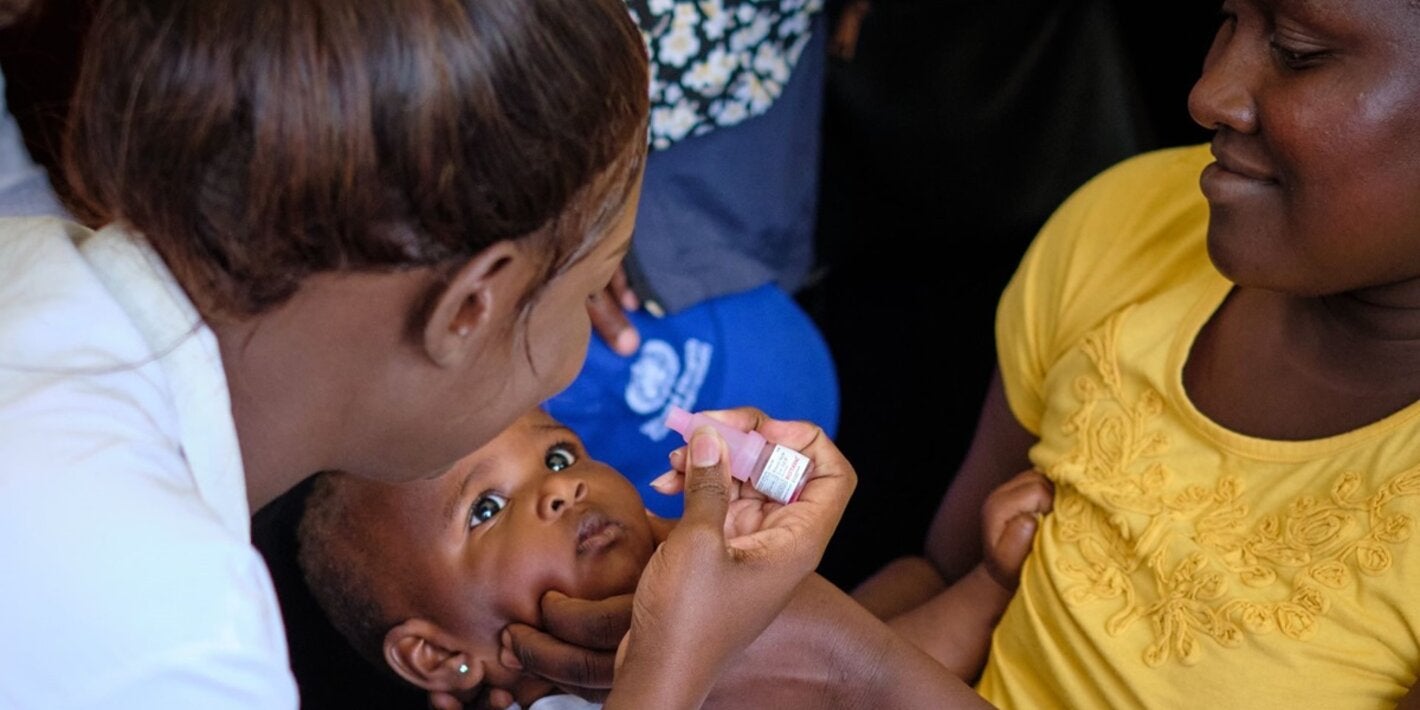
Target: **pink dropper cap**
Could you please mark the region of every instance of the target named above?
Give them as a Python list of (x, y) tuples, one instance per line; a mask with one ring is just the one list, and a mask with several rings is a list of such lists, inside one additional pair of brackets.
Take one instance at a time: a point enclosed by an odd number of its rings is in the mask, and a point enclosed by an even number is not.
[(711, 427), (725, 440), (729, 454), (730, 472), (733, 477), (742, 481), (748, 481), (757, 461), (768, 441), (762, 435), (755, 431), (745, 432), (703, 414), (693, 414), (680, 407), (672, 405), (668, 411), (666, 422), (667, 427), (679, 433), (688, 444), (694, 430), (707, 426)]

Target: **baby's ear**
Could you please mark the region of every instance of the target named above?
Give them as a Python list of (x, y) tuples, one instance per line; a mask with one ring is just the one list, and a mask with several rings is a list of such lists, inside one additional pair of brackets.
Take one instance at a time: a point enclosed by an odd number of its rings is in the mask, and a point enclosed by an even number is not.
[(385, 662), (398, 674), (407, 681), (427, 691), (459, 694), (476, 688), (483, 680), (485, 666), (482, 661), (458, 649), (457, 639), (433, 622), (417, 618), (404, 621), (387, 632), (383, 647)]

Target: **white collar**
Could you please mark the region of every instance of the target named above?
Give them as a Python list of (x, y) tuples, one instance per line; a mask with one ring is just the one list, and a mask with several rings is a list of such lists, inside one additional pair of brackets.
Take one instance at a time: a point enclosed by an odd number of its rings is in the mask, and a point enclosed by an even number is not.
[(95, 273), (144, 338), (167, 379), (177, 417), (182, 452), (193, 475), (199, 494), (227, 528), (245, 539), (250, 536), (250, 512), (246, 494), (246, 482), (225, 375), (215, 334), (204, 322), (163, 261), (142, 236), (110, 224), (77, 245)]

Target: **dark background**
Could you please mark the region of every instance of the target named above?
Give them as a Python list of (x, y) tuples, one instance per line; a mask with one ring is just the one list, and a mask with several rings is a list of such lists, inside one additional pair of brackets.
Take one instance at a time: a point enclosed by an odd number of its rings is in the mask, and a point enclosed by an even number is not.
[[(830, 60), (826, 92), (819, 234), (820, 279), (797, 296), (825, 333), (838, 366), (843, 406), (838, 443), (860, 473), (860, 486), (820, 570), (840, 586), (851, 587), (891, 558), (920, 552), (926, 527), (968, 444), (994, 360), (992, 329), (995, 302), (1032, 235), (1060, 201), (1093, 174), (1120, 159), (1147, 149), (1204, 141), (1208, 135), (1187, 118), (1186, 98), (1212, 34), (1218, 7), (1210, 2), (1151, 3), (1019, 0), (1010, 3), (951, 0), (920, 2), (874, 0), (852, 61)], [(0, 54), (10, 107), (20, 121), (33, 156), (58, 176), (59, 135), (91, 0), (47, 0), (31, 19), (0, 34)], [(268, 554), (287, 615), (298, 620), (289, 640), (299, 676), (333, 679), (320, 689), (304, 688), (307, 707), (423, 705), (419, 698), (378, 680), (371, 682), (357, 660), (330, 638), (308, 597), (283, 582), (296, 575), (291, 557)], [(258, 525), (263, 550), (290, 550), (289, 530)], [(267, 510), (270, 520), (294, 515), (290, 510)]]
[(1214, 32), (1218, 7), (1208, 2), (1147, 3), (1055, 0), (900, 2), (876, 0), (864, 23), (853, 62), (831, 60), (826, 97), (819, 237), (826, 278), (799, 297), (823, 329), (840, 372), (842, 415), (837, 441), (859, 472), (860, 486), (819, 570), (840, 586), (851, 587), (893, 557), (920, 553), (927, 526), (969, 442), (994, 362), (993, 325), (995, 302), (1032, 236), (1059, 202), (1091, 176), (1120, 159), (1153, 148), (1207, 141), (1208, 135), (1187, 116), (1186, 98)]

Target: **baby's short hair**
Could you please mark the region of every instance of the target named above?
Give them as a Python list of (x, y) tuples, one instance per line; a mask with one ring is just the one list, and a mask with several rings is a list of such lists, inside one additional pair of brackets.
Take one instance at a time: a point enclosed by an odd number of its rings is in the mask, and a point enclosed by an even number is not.
[(378, 597), (378, 561), (373, 559), (372, 551), (377, 549), (369, 523), (359, 520), (351, 506), (347, 474), (328, 472), (318, 475), (307, 498), (297, 533), (297, 560), (307, 586), (333, 626), (361, 656), (386, 672), (392, 673), (384, 660), (383, 646), (387, 631), (399, 622)]

